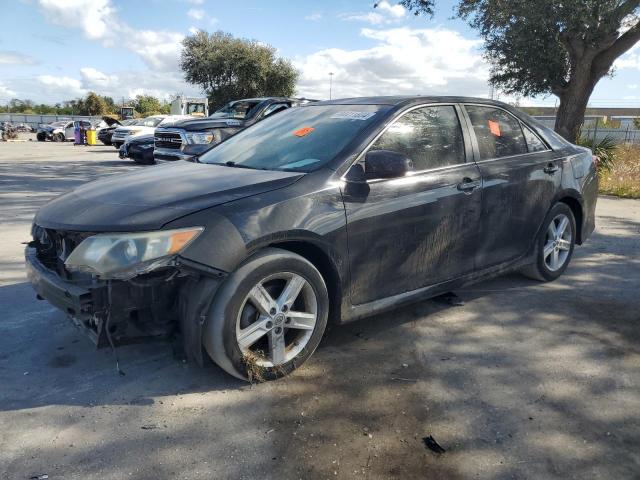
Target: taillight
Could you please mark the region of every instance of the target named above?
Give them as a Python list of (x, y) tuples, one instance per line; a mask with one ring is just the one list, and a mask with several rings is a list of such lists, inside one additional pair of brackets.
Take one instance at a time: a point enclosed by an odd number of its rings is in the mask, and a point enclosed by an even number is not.
[(599, 157), (596, 155), (592, 155), (592, 162), (596, 168), (598, 167)]

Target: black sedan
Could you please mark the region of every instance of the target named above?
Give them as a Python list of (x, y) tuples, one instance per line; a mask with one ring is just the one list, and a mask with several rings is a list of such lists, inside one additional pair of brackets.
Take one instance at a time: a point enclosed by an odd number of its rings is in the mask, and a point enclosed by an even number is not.
[(154, 134), (149, 134), (147, 135), (141, 135), (126, 141), (119, 149), (119, 158), (125, 159), (126, 158), (130, 158), (135, 162), (141, 164), (148, 165), (156, 163), (154, 159)]
[(594, 230), (597, 187), (596, 158), (586, 149), (572, 145), (526, 115), (503, 103), (460, 97), (374, 97), (322, 102), (288, 110), (258, 123), (208, 151), (195, 162), (182, 161), (90, 183), (60, 197), (40, 209), (33, 222), (33, 239), (26, 250), (28, 276), (39, 296), (67, 312), (100, 346), (124, 343), (130, 334), (169, 335), (180, 329), (188, 357), (202, 363), (202, 349), (224, 370), (243, 379), (274, 379), (292, 372), (313, 354), (329, 321), (346, 322), (450, 291), (462, 285), (516, 269), (543, 282), (558, 278), (569, 264), (575, 245), (583, 243)]

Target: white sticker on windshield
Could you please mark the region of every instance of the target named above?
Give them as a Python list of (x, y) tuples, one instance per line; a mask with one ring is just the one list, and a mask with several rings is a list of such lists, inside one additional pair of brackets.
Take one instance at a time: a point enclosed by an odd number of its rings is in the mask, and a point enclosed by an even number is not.
[(372, 117), (376, 112), (370, 112), (348, 111), (343, 111), (334, 114), (329, 118), (336, 119), (341, 119), (362, 120), (366, 120)]
[(237, 120), (227, 120), (226, 123), (229, 126), (237, 126), (241, 125), (241, 122)]

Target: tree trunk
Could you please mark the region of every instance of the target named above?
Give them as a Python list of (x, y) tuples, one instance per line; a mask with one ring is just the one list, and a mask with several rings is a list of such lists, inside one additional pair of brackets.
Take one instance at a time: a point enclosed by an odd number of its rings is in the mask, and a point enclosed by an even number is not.
[(555, 127), (555, 131), (567, 140), (573, 143), (577, 141), (584, 118), (589, 99), (599, 78), (593, 78), (591, 75), (587, 76), (576, 75), (562, 92), (558, 95), (560, 102), (556, 117)]

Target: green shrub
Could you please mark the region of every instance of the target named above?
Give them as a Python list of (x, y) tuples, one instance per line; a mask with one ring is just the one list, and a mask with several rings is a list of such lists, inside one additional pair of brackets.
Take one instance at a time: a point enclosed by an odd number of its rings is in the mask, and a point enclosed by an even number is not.
[(606, 137), (599, 141), (594, 143), (593, 138), (580, 137), (577, 142), (578, 145), (588, 148), (598, 157), (598, 168), (599, 172), (608, 172), (612, 169), (617, 155), (618, 147), (613, 138), (607, 135)]

